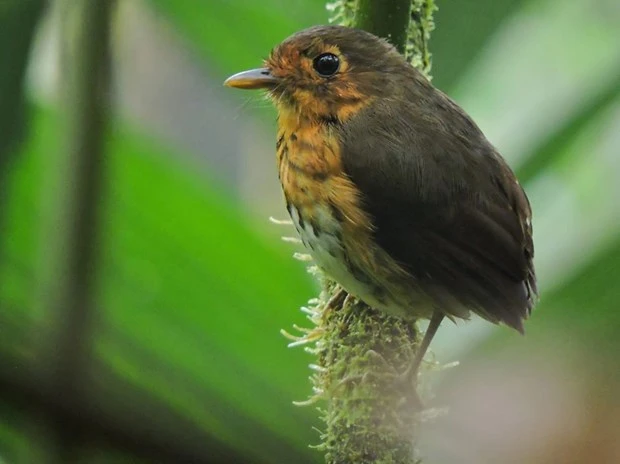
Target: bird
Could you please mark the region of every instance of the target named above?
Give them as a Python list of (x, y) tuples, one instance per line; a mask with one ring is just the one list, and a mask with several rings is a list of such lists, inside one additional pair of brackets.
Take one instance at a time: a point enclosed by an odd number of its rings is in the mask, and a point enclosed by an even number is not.
[(352, 296), (385, 313), (404, 318), (430, 320), (410, 371), (414, 375), (443, 319), (468, 319), (473, 313), (495, 324), (501, 323), (520, 332), (538, 299), (530, 202), (511, 168), (467, 113), (419, 72), (386, 40), (360, 29), (322, 24), (295, 33), (273, 49), (260, 68), (234, 74), (223, 83), (230, 88), (265, 90), (277, 109), (276, 163), (287, 209), (303, 243), (318, 266)]

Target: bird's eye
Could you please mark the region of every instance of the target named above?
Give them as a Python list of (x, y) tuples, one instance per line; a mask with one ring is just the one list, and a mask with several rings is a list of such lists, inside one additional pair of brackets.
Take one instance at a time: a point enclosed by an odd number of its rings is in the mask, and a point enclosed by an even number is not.
[(334, 75), (338, 71), (340, 64), (339, 57), (331, 53), (325, 53), (316, 57), (313, 62), (313, 66), (319, 75), (323, 77), (328, 77)]

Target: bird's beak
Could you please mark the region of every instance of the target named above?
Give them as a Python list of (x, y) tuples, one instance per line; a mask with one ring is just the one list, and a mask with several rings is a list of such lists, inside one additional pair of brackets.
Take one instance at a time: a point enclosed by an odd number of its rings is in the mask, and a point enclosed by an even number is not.
[(272, 88), (279, 82), (278, 78), (274, 77), (268, 68), (259, 68), (238, 73), (231, 76), (224, 82), (224, 85), (230, 87), (244, 89), (249, 89)]

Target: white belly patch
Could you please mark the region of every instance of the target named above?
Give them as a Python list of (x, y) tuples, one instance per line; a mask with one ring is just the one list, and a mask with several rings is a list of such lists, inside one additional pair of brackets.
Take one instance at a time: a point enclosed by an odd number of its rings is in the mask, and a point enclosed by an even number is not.
[(312, 223), (300, 219), (299, 211), (291, 205), (289, 209), (290, 215), (303, 243), (319, 267), (323, 269), (326, 274), (337, 282), (349, 293), (361, 299), (371, 306), (381, 308), (393, 314), (402, 315), (403, 309), (393, 302), (380, 297), (381, 290), (373, 276), (368, 276), (362, 269), (352, 272), (351, 263), (341, 241), (342, 233), (342, 228), (340, 224), (330, 213), (326, 208), (316, 208)]

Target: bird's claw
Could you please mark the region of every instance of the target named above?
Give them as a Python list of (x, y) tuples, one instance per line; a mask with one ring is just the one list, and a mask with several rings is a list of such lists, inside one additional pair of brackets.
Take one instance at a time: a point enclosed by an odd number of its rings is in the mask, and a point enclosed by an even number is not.
[(327, 302), (325, 306), (325, 310), (332, 310), (337, 308), (343, 305), (346, 300), (349, 296), (347, 292), (340, 286), (337, 291), (333, 294)]
[(344, 305), (342, 306), (348, 306), (352, 305), (356, 303), (357, 298), (350, 294), (351, 293), (347, 294), (342, 304)]
[(368, 350), (365, 355), (370, 359), (383, 366), (384, 375), (388, 377), (392, 378), (392, 384), (396, 390), (404, 392), (406, 397), (411, 397), (413, 401), (416, 410), (420, 411), (424, 409), (424, 405), (417, 391), (417, 373), (413, 363), (410, 363), (408, 367), (402, 372), (398, 372), (396, 368), (386, 360), (384, 356), (374, 350)]

